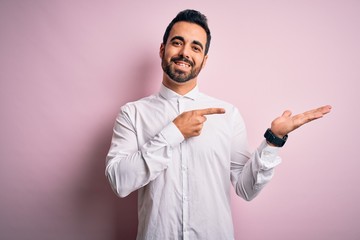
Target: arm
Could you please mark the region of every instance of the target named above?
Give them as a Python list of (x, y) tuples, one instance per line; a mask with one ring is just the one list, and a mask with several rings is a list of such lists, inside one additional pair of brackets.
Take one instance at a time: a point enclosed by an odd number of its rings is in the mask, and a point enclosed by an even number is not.
[(170, 123), (159, 133), (142, 146), (138, 146), (137, 131), (139, 129), (134, 129), (133, 125), (124, 107), (118, 116), (115, 123), (111, 145), (107, 158), (106, 169), (106, 174), (113, 189), (120, 197), (124, 197), (136, 190), (146, 185), (162, 173), (167, 167), (172, 155), (172, 148), (178, 145), (186, 138), (199, 135), (203, 124), (207, 120), (204, 115), (224, 113), (223, 109), (214, 108), (185, 112), (181, 114)]
[[(236, 112), (235, 117), (234, 136), (232, 148), (233, 149), (231, 163), (231, 177), (232, 183), (235, 188), (237, 194), (247, 200), (252, 200), (271, 179), (274, 173), (274, 169), (281, 161), (280, 157), (277, 154), (279, 148), (273, 146), (264, 141), (252, 155), (249, 154), (247, 150), (246, 135), (244, 124), (237, 111)], [(320, 118), (331, 111), (331, 106), (328, 105), (293, 116), (291, 116), (291, 111), (286, 111), (279, 117), (272, 121), (271, 128), (274, 134), (281, 138), (303, 125), (307, 123)]]
[(106, 174), (113, 189), (120, 197), (124, 197), (136, 190), (144, 186), (154, 179), (166, 169), (171, 158), (172, 152), (172, 148), (184, 140), (182, 135), (172, 122), (159, 133), (142, 146), (138, 146), (137, 134), (129, 117), (123, 109), (118, 116), (115, 123), (112, 140), (109, 152), (106, 159)]
[[(231, 169), (231, 181), (235, 188), (237, 194), (247, 200), (251, 200), (259, 193), (262, 188), (271, 178), (273, 174), (273, 168), (280, 163), (280, 159), (277, 155), (277, 148), (267, 145), (265, 140), (253, 155), (250, 155), (247, 145), (247, 140), (244, 122), (243, 121), (237, 109), (235, 109), (232, 116), (233, 130), (231, 161), (230, 165)], [(225, 113), (225, 110), (221, 108), (209, 108), (205, 109), (200, 109), (182, 113), (174, 121), (174, 123), (186, 139), (200, 135), (203, 125), (206, 121), (206, 115), (213, 114), (221, 114)]]
[(264, 186), (270, 181), (274, 173), (274, 169), (281, 161), (281, 160), (277, 153), (279, 148), (269, 146), (264, 140), (252, 155), (248, 150), (247, 135), (244, 122), (237, 110), (236, 109), (233, 116), (234, 132), (231, 149), (230, 175), (231, 181), (237, 194), (246, 200), (249, 201), (256, 197)]

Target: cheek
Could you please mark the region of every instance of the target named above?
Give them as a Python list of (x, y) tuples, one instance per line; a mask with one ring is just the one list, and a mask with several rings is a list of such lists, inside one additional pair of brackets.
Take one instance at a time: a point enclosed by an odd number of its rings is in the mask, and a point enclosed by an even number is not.
[(170, 60), (173, 55), (172, 51), (170, 50), (172, 49), (165, 49), (163, 53), (163, 59), (168, 60)]
[(196, 57), (198, 58), (194, 59), (196, 62), (196, 64), (199, 68), (201, 66), (204, 61), (204, 57)]
[(170, 45), (168, 45), (164, 50), (164, 55), (165, 57), (170, 59), (171, 58), (175, 56), (178, 56), (180, 52), (180, 49), (172, 46)]

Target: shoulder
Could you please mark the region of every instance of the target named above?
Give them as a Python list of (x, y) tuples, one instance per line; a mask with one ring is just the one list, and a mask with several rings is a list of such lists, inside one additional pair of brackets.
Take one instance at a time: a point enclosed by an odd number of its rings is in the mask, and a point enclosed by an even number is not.
[(200, 100), (201, 101), (207, 102), (207, 106), (210, 107), (215, 107), (224, 108), (225, 110), (224, 119), (232, 128), (237, 127), (242, 126), (240, 127), (245, 127), (245, 124), (244, 119), (238, 108), (233, 104), (223, 100), (201, 93)]
[(221, 99), (219, 99), (215, 97), (207, 95), (208, 94), (201, 93), (200, 96), (200, 101), (202, 101), (206, 102), (210, 105), (216, 107), (220, 107), (225, 109), (227, 113), (233, 114), (235, 113), (239, 114), (239, 111), (237, 107), (231, 103), (228, 102)]
[(155, 94), (133, 101), (127, 103), (120, 107), (120, 112), (125, 113), (133, 113), (139, 110), (140, 109), (146, 108), (159, 98), (157, 94)]

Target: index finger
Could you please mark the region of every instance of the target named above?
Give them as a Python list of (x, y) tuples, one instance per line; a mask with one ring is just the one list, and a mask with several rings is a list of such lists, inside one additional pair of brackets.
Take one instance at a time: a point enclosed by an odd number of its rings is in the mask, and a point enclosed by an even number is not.
[(207, 109), (203, 109), (195, 110), (197, 114), (202, 115), (220, 114), (224, 114), (225, 113), (225, 109), (223, 108), (205, 108)]

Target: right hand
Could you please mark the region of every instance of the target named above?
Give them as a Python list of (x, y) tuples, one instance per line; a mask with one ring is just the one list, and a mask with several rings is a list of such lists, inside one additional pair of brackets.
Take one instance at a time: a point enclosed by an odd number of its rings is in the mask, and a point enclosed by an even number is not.
[(196, 136), (199, 136), (203, 127), (203, 125), (207, 118), (206, 119), (205, 115), (218, 114), (223, 114), (225, 113), (225, 109), (221, 108), (208, 108), (204, 109), (201, 109), (184, 112), (174, 119), (173, 122), (178, 128), (183, 135), (185, 139)]

